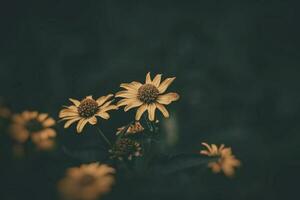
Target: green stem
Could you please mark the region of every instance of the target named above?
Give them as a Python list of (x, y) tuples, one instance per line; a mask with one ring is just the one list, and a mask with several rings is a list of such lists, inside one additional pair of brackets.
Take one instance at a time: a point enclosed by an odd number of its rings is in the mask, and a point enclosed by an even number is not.
[(96, 127), (98, 131), (102, 137), (109, 146), (113, 146), (112, 145), (108, 139), (101, 130), (100, 128)]

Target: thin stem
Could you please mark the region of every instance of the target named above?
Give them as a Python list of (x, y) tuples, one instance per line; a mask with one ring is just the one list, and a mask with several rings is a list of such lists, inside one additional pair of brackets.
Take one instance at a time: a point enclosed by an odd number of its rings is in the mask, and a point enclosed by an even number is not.
[(108, 139), (101, 130), (100, 128), (96, 127), (99, 133), (100, 133), (102, 137), (109, 146), (113, 146), (112, 145)]

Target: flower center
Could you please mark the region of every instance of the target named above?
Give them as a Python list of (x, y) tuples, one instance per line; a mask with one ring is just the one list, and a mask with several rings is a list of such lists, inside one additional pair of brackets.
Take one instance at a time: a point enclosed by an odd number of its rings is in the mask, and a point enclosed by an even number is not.
[(84, 118), (88, 118), (91, 117), (97, 113), (99, 109), (98, 104), (95, 100), (91, 99), (84, 99), (80, 104), (77, 109), (78, 109), (78, 112), (80, 116)]
[(81, 178), (80, 183), (79, 181), (80, 186), (85, 187), (83, 186), (87, 186), (91, 184), (95, 181), (95, 177), (91, 175), (87, 174), (85, 175)]
[(143, 102), (148, 104), (151, 103), (155, 102), (159, 94), (159, 92), (158, 90), (154, 85), (150, 84), (145, 84), (139, 88), (138, 91), (138, 95), (137, 95), (139, 100)]
[(40, 122), (35, 119), (31, 119), (33, 120), (29, 120), (26, 124), (25, 126), (27, 130), (31, 133), (38, 132), (42, 130), (44, 128), (41, 122)]
[(123, 158), (127, 157), (131, 155), (132, 156), (141, 151), (141, 148), (139, 143), (135, 142), (135, 141), (128, 138), (124, 138), (116, 142), (116, 143), (111, 150), (112, 158)]

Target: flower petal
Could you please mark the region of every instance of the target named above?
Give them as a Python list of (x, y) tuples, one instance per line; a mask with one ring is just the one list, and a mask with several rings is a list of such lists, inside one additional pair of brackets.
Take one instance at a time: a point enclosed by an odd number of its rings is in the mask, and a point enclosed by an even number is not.
[(170, 85), (176, 78), (177, 77), (171, 77), (173, 78), (168, 78), (163, 81), (158, 87), (158, 89), (160, 93), (161, 94), (165, 92)]
[(150, 73), (149, 71), (146, 76), (145, 84), (146, 83), (147, 84), (151, 84), (152, 83)]
[(157, 75), (156, 75), (152, 82), (152, 83), (154, 86), (159, 87), (161, 80), (161, 76), (163, 75), (159, 74)]
[(44, 127), (49, 127), (55, 125), (55, 120), (53, 118), (49, 118), (42, 123)]
[(96, 100), (98, 104), (98, 106), (100, 106), (106, 102), (106, 101), (114, 96), (113, 94), (108, 94), (108, 95), (100, 97)]
[(66, 128), (70, 127), (70, 125), (77, 121), (81, 119), (80, 117), (76, 117), (67, 121), (66, 122), (64, 126), (64, 128)]
[(162, 95), (158, 96), (157, 101), (158, 103), (166, 105), (170, 104), (170, 103), (179, 99), (179, 95), (176, 93), (169, 93)]
[(133, 102), (129, 104), (124, 108), (125, 113), (126, 112), (131, 109), (142, 105), (144, 103), (138, 100), (135, 101), (131, 101)]
[(78, 123), (76, 129), (77, 127), (77, 132), (80, 133), (81, 133), (84, 127), (88, 121), (88, 119), (81, 119)]
[(164, 117), (169, 118), (169, 113), (167, 109), (166, 109), (164, 105), (157, 103), (156, 102), (156, 107), (161, 111)]
[(91, 117), (88, 121), (90, 124), (95, 125), (97, 123), (97, 119), (94, 115), (93, 117)]
[(115, 97), (131, 98), (133, 98), (137, 97), (137, 90), (136, 92), (132, 92), (128, 90), (123, 90), (125, 91), (120, 91), (115, 94)]
[(123, 83), (119, 86), (121, 87), (128, 90), (137, 91), (142, 85), (141, 83), (133, 81), (134, 82), (128, 83)]
[(69, 99), (77, 108), (80, 104), (80, 101), (79, 101), (75, 99), (69, 98)]
[(104, 119), (109, 119), (110, 117), (110, 115), (106, 112), (100, 112), (96, 114), (98, 115), (96, 116), (99, 116)]
[(147, 104), (144, 104), (140, 106), (136, 113), (135, 120), (139, 120), (144, 112), (145, 112), (147, 108)]
[(155, 116), (156, 104), (154, 103), (152, 103), (148, 105), (148, 117), (150, 121), (154, 121), (155, 120)]

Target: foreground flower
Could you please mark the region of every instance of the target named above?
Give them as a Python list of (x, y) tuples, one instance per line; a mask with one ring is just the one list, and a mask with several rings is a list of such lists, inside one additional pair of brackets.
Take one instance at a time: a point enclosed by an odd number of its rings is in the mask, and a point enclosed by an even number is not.
[(167, 89), (171, 83), (175, 80), (175, 77), (166, 79), (161, 83), (161, 74), (156, 75), (152, 81), (149, 72), (146, 76), (145, 84), (140, 83), (134, 81), (130, 83), (124, 83), (119, 86), (127, 90), (119, 91), (115, 96), (124, 98), (117, 103), (118, 106), (125, 106), (124, 111), (126, 112), (133, 108), (138, 107), (135, 118), (138, 121), (146, 110), (148, 111), (148, 117), (150, 121), (155, 121), (155, 112), (156, 108), (160, 110), (164, 116), (164, 117), (169, 118), (169, 113), (164, 105), (169, 105), (170, 103), (179, 99), (179, 95), (176, 93), (171, 93), (163, 94)]
[(135, 122), (134, 123), (129, 125), (128, 127), (126, 126), (121, 127), (117, 129), (117, 135), (123, 132), (125, 128), (126, 130), (127, 127), (127, 130), (125, 132), (125, 134), (130, 135), (142, 132), (143, 130), (144, 132), (144, 127), (142, 126), (140, 122), (137, 121)]
[(115, 182), (114, 173), (115, 175), (115, 170), (107, 165), (103, 164), (95, 163), (90, 164), (85, 164), (78, 167), (71, 168), (67, 170), (66, 175), (58, 184), (58, 188), (63, 198), (69, 200), (94, 200), (99, 198), (110, 191), (112, 186)]
[(231, 148), (226, 147), (222, 144), (219, 148), (214, 144), (213, 143), (210, 147), (207, 143), (203, 143), (201, 144), (207, 148), (207, 150), (202, 150), (201, 149), (200, 154), (209, 156), (210, 157), (215, 157), (219, 159), (216, 161), (209, 162), (208, 167), (211, 168), (214, 173), (220, 173), (222, 170), (226, 176), (231, 177), (235, 174), (234, 173), (235, 167), (239, 167), (241, 164), (239, 160), (235, 158), (235, 157), (232, 153)]
[(12, 124), (10, 130), (11, 137), (19, 143), (24, 143), (30, 140), (40, 149), (44, 150), (52, 148), (55, 144), (53, 139), (56, 137), (56, 131), (52, 128), (55, 124), (55, 120), (49, 116), (45, 113), (39, 113), (35, 111), (25, 111), (20, 114), (14, 115), (12, 119)]
[(138, 157), (142, 155), (141, 151), (142, 151), (141, 145), (137, 142), (134, 140), (127, 138), (122, 138), (116, 142), (111, 150), (109, 151), (111, 155), (110, 158), (113, 159), (123, 160), (125, 159), (132, 160), (133, 157)]
[(100, 97), (96, 100), (94, 100), (92, 96), (88, 96), (82, 100), (80, 101), (73, 99), (69, 99), (73, 104), (60, 111), (59, 116), (62, 120), (66, 120), (66, 122), (63, 128), (67, 128), (72, 124), (78, 121), (77, 126), (77, 133), (81, 133), (84, 127), (87, 123), (94, 125), (98, 122), (96, 117), (100, 117), (104, 119), (108, 119), (111, 117), (110, 116), (107, 111), (112, 110), (116, 110), (118, 107), (115, 105), (111, 105), (112, 101), (113, 100), (107, 101), (113, 97), (112, 93), (108, 95)]

